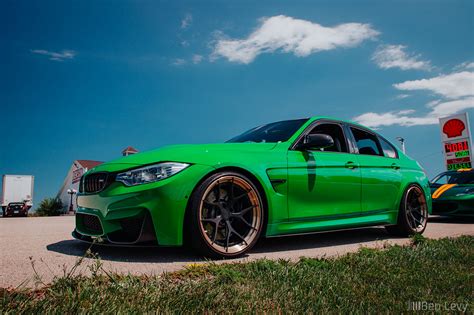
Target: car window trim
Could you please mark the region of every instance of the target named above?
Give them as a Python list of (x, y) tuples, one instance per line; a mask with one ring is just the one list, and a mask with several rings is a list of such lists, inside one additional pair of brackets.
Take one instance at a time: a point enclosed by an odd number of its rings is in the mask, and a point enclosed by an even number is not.
[[(368, 129), (361, 126), (356, 125), (352, 124), (348, 124), (349, 130), (350, 131), (353, 138), (354, 144), (357, 149), (357, 153), (358, 155), (367, 156), (372, 156), (376, 157), (387, 158), (384, 153), (379, 140), (378, 138), (379, 136), (378, 134)], [(379, 155), (361, 154), (359, 151), (355, 137), (352, 132), (351, 128), (357, 129), (364, 132), (368, 133), (372, 135), (377, 139), (378, 143), (378, 148), (381, 152), (384, 155)]]

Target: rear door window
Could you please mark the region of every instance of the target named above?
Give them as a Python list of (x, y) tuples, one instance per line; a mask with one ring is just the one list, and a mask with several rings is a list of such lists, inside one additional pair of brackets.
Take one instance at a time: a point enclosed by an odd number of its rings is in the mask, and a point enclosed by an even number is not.
[(365, 155), (384, 156), (382, 148), (380, 144), (377, 136), (373, 134), (357, 128), (351, 127), (351, 130), (355, 140), (357, 148), (358, 148), (359, 154)]

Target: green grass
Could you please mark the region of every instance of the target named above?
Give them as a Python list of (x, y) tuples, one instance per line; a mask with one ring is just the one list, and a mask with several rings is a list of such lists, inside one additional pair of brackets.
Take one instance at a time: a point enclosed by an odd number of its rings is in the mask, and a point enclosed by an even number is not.
[(332, 259), (319, 259), (301, 258), (298, 262), (262, 260), (247, 263), (207, 264), (190, 265), (186, 270), (152, 277), (142, 277), (104, 273), (99, 262), (93, 269), (93, 277), (70, 276), (57, 279), (52, 285), (39, 290), (0, 290), (0, 313), (68, 313), (106, 313), (181, 312), (231, 313), (264, 312), (297, 313), (312, 312), (349, 313), (407, 312), (409, 301), (433, 302), (443, 306), (447, 303), (469, 303), (467, 311), (472, 312), (474, 285), (474, 237), (464, 236), (452, 239), (430, 240), (417, 237), (409, 247), (389, 246), (382, 250), (363, 248), (355, 253)]

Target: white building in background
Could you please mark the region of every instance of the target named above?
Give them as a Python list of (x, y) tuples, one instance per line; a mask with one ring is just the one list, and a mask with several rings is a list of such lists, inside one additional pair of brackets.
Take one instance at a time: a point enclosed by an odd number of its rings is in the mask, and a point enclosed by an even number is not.
[(127, 156), (138, 153), (139, 151), (133, 147), (129, 146), (123, 150), (122, 151), (122, 156)]
[[(79, 186), (80, 180), (83, 174), (94, 167), (103, 163), (104, 162), (99, 161), (87, 160), (75, 160), (72, 164), (56, 197), (62, 201), (63, 207), (63, 213), (67, 213), (71, 210), (75, 212), (77, 208), (76, 195), (79, 190)], [(130, 146), (129, 146), (122, 150), (122, 156), (126, 156), (134, 154), (139, 152), (138, 150)]]
[[(62, 185), (56, 197), (62, 201), (63, 207), (63, 212), (66, 213), (70, 210), (71, 204), (71, 194), (67, 191), (77, 193), (79, 190), (79, 183), (82, 175), (89, 170), (94, 167), (103, 163), (104, 162), (99, 161), (85, 160), (75, 160), (72, 164)], [(72, 210), (75, 211), (77, 207), (76, 198), (75, 193), (72, 196)]]

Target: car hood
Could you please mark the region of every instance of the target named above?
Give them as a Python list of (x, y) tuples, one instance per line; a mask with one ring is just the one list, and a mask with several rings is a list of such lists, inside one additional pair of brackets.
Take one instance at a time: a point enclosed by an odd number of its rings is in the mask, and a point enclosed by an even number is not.
[(223, 160), (233, 159), (238, 160), (241, 154), (247, 154), (260, 153), (271, 150), (278, 144), (275, 143), (221, 143), (217, 144), (197, 144), (175, 145), (167, 146), (156, 149), (135, 154), (98, 165), (88, 172), (98, 172), (103, 171), (114, 172), (139, 166), (162, 162), (181, 162), (193, 164), (200, 164), (213, 166), (219, 163)]

